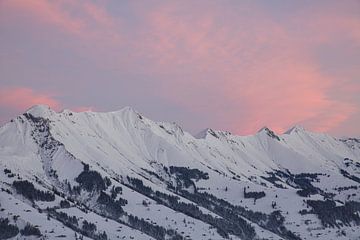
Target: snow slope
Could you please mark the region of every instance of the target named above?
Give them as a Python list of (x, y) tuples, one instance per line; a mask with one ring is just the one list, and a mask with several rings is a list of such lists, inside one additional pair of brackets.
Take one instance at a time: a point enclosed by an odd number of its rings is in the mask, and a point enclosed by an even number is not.
[[(105, 231), (109, 239), (121, 238), (126, 239), (161, 239), (132, 224), (126, 214), (114, 220), (104, 216), (97, 200), (100, 191), (82, 191), (77, 195), (70, 192), (68, 186), (79, 186), (77, 178), (84, 170), (84, 166), (88, 165), (90, 170), (98, 172), (102, 177), (111, 179), (111, 185), (122, 187), (121, 198), (128, 200), (123, 208), (126, 213), (143, 219), (151, 224), (174, 230), (185, 239), (226, 239), (213, 224), (187, 212), (182, 212), (165, 202), (160, 202), (153, 197), (133, 188), (127, 177), (140, 179), (155, 191), (178, 197), (180, 202), (195, 205), (204, 213), (220, 219), (225, 217), (215, 210), (195, 201), (181, 192), (179, 188), (194, 194), (206, 192), (235, 206), (240, 206), (252, 211), (268, 214), (278, 210), (284, 217), (284, 227), (302, 239), (359, 239), (360, 229), (355, 220), (340, 227), (324, 227), (317, 215), (311, 212), (307, 200), (323, 200), (332, 194), (331, 199), (341, 206), (347, 201), (360, 202), (359, 188), (360, 182), (360, 141), (356, 139), (337, 139), (326, 134), (309, 132), (297, 125), (283, 134), (277, 135), (268, 128), (264, 128), (254, 135), (246, 136), (237, 136), (227, 132), (206, 129), (194, 137), (175, 123), (154, 122), (128, 107), (118, 111), (105, 113), (89, 112), (78, 113), (67, 110), (58, 113), (46, 106), (37, 105), (0, 128), (0, 201), (1, 207), (0, 218), (9, 218), (18, 214), (21, 221), (13, 222), (21, 229), (25, 222), (32, 222), (38, 226), (45, 238), (52, 239), (56, 236), (65, 235), (67, 239), (75, 239), (75, 231), (79, 236), (83, 233), (65, 225), (45, 209), (52, 208), (58, 212), (63, 212), (78, 217), (80, 230), (83, 219), (97, 224), (97, 233)], [(30, 201), (14, 190), (13, 181), (26, 180), (34, 184), (35, 188), (57, 193), (54, 202)], [(257, 239), (293, 239), (266, 227), (262, 223), (241, 215), (255, 230)], [(196, 169), (207, 174), (208, 178), (192, 179), (193, 185), (186, 187), (176, 172), (171, 172), (171, 167), (176, 170), (181, 168)], [(305, 173), (317, 175), (309, 181), (316, 188), (317, 192), (304, 197), (296, 193), (303, 186), (296, 178)], [(255, 192), (264, 192), (265, 196), (258, 199), (245, 198), (244, 189)], [(74, 201), (70, 209), (59, 207), (59, 202), (69, 197)], [(230, 232), (228, 238), (241, 239), (240, 235)], [(298, 214), (303, 209), (310, 211), (307, 215)], [(269, 180), (273, 173), (277, 180)], [(109, 194), (111, 186), (104, 191)], [(52, 233), (44, 232), (52, 228)], [(170, 238), (170, 234), (166, 234), (165, 238)], [(5, 169), (11, 172), (5, 174)], [(24, 209), (31, 209), (30, 213)]]

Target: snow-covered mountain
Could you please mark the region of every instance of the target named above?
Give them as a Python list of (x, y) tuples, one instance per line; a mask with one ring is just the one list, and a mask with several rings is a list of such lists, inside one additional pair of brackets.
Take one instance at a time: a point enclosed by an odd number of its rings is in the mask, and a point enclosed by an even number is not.
[(45, 239), (192, 239), (196, 240), (207, 239), (360, 239), (360, 139), (338, 139), (322, 133), (312, 133), (297, 125), (280, 136), (265, 127), (252, 136), (237, 136), (227, 132), (206, 129), (195, 137), (184, 131), (176, 123), (154, 122), (128, 107), (119, 111), (106, 113), (86, 112), (77, 113), (66, 110), (58, 113), (46, 106), (38, 105), (0, 127), (0, 239), (35, 239), (39, 237)]

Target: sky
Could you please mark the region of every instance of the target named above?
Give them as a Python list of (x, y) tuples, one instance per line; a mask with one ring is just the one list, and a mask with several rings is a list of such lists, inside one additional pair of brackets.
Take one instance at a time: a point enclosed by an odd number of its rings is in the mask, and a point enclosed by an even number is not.
[(3, 124), (35, 104), (45, 104), (58, 111), (66, 108), (75, 111), (113, 111), (129, 106), (153, 120), (175, 122), (194, 134), (207, 127), (242, 135), (253, 134), (265, 125), (280, 134), (295, 125), (301, 125), (311, 131), (324, 132), (337, 136), (360, 136), (360, 1), (305, 0), (301, 1), (264, 0), (254, 1), (223, 0), (201, 0), (159, 1), (147, 0), (131, 1), (103, 0), (99, 1), (45, 0), (0, 0), (0, 124)]

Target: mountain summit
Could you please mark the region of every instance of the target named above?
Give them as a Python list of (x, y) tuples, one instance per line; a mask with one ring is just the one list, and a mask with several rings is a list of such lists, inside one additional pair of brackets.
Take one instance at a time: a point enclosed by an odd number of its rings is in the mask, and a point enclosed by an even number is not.
[(33, 107), (0, 128), (0, 231), (0, 238), (25, 239), (56, 239), (61, 237), (65, 239), (192, 239), (196, 240), (207, 239), (358, 239), (360, 219), (360, 142), (352, 139), (341, 140), (325, 134), (309, 132), (297, 126), (279, 135), (266, 127), (251, 136), (238, 136), (226, 132), (206, 129), (195, 137), (184, 131), (177, 124), (152, 121), (129, 107), (118, 111), (105, 113), (64, 111), (56, 112), (46, 106), (39, 105)]

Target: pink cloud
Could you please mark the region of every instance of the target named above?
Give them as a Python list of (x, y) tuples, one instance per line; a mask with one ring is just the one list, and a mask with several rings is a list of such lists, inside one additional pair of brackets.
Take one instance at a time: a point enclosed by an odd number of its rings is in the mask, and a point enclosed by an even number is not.
[[(15, 87), (13, 88), (5, 88), (0, 90), (0, 107), (14, 110), (22, 112), (31, 107), (35, 105), (41, 104), (46, 105), (56, 111), (60, 111), (63, 106), (59, 101), (55, 99), (55, 94), (51, 93), (39, 92), (32, 90), (34, 89), (23, 87)], [(90, 106), (80, 106), (76, 107), (72, 107), (71, 110), (78, 112), (91, 111), (95, 111), (95, 108)]]
[[(136, 73), (141, 72), (155, 77), (159, 92), (165, 100), (188, 109), (195, 113), (204, 114), (204, 118), (213, 118), (215, 127), (233, 131), (242, 134), (252, 133), (265, 125), (277, 131), (285, 130), (294, 124), (302, 124), (314, 130), (327, 131), (338, 128), (359, 110), (355, 103), (348, 100), (332, 97), (329, 92), (340, 89), (344, 95), (359, 93), (360, 83), (343, 84), (342, 74), (329, 76), (320, 70), (319, 62), (314, 53), (318, 47), (328, 42), (350, 40), (360, 45), (360, 22), (358, 17), (338, 12), (336, 6), (312, 11), (296, 12), (290, 20), (294, 26), (302, 26), (301, 30), (289, 29), (287, 24), (274, 19), (265, 11), (255, 4), (246, 4), (235, 10), (216, 2), (201, 4), (188, 5), (181, 2), (166, 2), (159, 6), (155, 4), (148, 9), (139, 7), (135, 2), (134, 13), (143, 26), (132, 30), (132, 34), (124, 34), (121, 18), (113, 16), (101, 5), (89, 2), (57, 1), (9, 1), (9, 5), (32, 14), (43, 24), (54, 26), (76, 37), (82, 44), (87, 46), (85, 54), (94, 60), (100, 68), (116, 68), (120, 66)], [(359, 69), (347, 69), (351, 76), (359, 77)], [(31, 96), (36, 95), (32, 90), (26, 92)], [(76, 111), (88, 110), (85, 108), (77, 108)]]
[(113, 17), (107, 13), (106, 9), (102, 7), (89, 2), (86, 2), (83, 7), (84, 9), (87, 13), (94, 21), (100, 25), (105, 26), (106, 26), (109, 28), (115, 28), (116, 26)]
[[(325, 40), (333, 40), (337, 30), (342, 32), (342, 26), (354, 30), (357, 22), (339, 15), (338, 27), (333, 30), (316, 32), (309, 28), (309, 34), (304, 33), (308, 38), (299, 38), (290, 34), (284, 25), (272, 20), (266, 13), (259, 11), (253, 11), (253, 17), (236, 15), (236, 22), (227, 22), (219, 27), (216, 23), (219, 17), (226, 15), (229, 19), (233, 19), (232, 12), (218, 12), (216, 7), (198, 12), (195, 18), (181, 15), (181, 4), (171, 3), (152, 12), (148, 19), (151, 29), (152, 38), (145, 42), (142, 54), (150, 57), (152, 70), (160, 74), (166, 74), (172, 80), (167, 80), (162, 83), (164, 94), (169, 93), (168, 100), (191, 109), (195, 112), (213, 112), (220, 126), (242, 134), (252, 133), (262, 126), (267, 125), (281, 132), (295, 123), (301, 123), (318, 131), (330, 131), (348, 119), (358, 110), (353, 103), (331, 98), (328, 94), (329, 90), (333, 89), (339, 79), (328, 76), (320, 71), (318, 63), (312, 54), (317, 45)], [(323, 25), (320, 20), (313, 25)], [(321, 41), (311, 41), (307, 39), (321, 39)], [(174, 76), (185, 76), (178, 78)], [(177, 89), (175, 94), (173, 89)]]
[(56, 27), (58, 28), (49, 28), (52, 30), (60, 30), (68, 34), (77, 38), (87, 46), (96, 47), (102, 46), (99, 41), (108, 41), (106, 43), (117, 44), (122, 40), (119, 33), (119, 22), (108, 13), (104, 7), (91, 2), (75, 1), (63, 0), (59, 1), (39, 0), (33, 0), (23, 1), (16, 0), (5, 2), (8, 11), (11, 11), (17, 14), (28, 16), (35, 25), (40, 25), (42, 29), (45, 26)]
[(84, 26), (84, 24), (82, 20), (78, 18), (75, 18), (68, 14), (62, 7), (60, 1), (51, 2), (46, 0), (35, 0), (23, 1), (15, 0), (11, 1), (5, 2), (6, 6), (9, 11), (13, 11), (18, 14), (19, 12), (27, 16), (28, 16), (30, 13), (31, 17), (35, 17), (35, 20), (41, 21), (43, 23), (55, 25), (61, 29), (73, 34), (79, 34)]
[(59, 110), (61, 106), (61, 103), (55, 99), (53, 94), (49, 93), (43, 93), (37, 92), (29, 88), (20, 87), (16, 88), (4, 88), (0, 90), (0, 106), (11, 109), (15, 109), (19, 111), (23, 111), (32, 106), (39, 104), (43, 104), (47, 105), (53, 109)]

